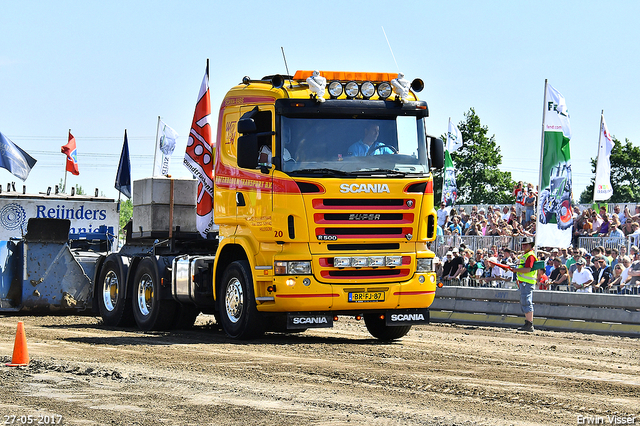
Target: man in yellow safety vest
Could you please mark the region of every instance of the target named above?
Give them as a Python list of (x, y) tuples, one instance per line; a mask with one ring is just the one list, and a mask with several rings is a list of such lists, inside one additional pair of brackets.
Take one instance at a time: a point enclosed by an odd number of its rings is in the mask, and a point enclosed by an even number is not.
[(537, 281), (537, 271), (533, 269), (537, 257), (533, 250), (534, 241), (533, 237), (523, 237), (520, 242), (524, 253), (520, 258), (517, 266), (510, 269), (517, 274), (517, 281), (520, 292), (521, 309), (525, 315), (525, 324), (518, 330), (530, 332), (534, 332), (533, 319), (533, 306), (532, 297), (533, 289)]

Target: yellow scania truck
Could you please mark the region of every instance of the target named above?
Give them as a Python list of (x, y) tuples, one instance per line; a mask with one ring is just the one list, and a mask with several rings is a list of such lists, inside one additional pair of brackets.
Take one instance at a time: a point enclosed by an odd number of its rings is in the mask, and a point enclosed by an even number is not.
[[(363, 319), (369, 332), (381, 341), (403, 337), (413, 325), (427, 323), (435, 291), (434, 253), (427, 247), (436, 235), (432, 170), (443, 168), (443, 142), (426, 134), (427, 103), (415, 95), (424, 86), (419, 79), (404, 85), (405, 91), (393, 90), (399, 79), (397, 74), (299, 71), (293, 76), (268, 76), (256, 81), (246, 77), (226, 94), (220, 107), (215, 151), (213, 212), (218, 231), (206, 240), (192, 234), (177, 212), (165, 231), (135, 224), (141, 220), (155, 221), (153, 213), (145, 213), (141, 206), (157, 182), (134, 183), (134, 213), (123, 249), (106, 257), (96, 269), (94, 306), (108, 325), (121, 325), (135, 321), (141, 329), (158, 329), (191, 324), (199, 312), (214, 314), (221, 327), (231, 338), (248, 339), (269, 330), (298, 331), (314, 327), (330, 327), (341, 315)], [(175, 210), (179, 196), (195, 194), (195, 189), (176, 189), (171, 181), (171, 208)], [(316, 79), (327, 84), (313, 91)]]

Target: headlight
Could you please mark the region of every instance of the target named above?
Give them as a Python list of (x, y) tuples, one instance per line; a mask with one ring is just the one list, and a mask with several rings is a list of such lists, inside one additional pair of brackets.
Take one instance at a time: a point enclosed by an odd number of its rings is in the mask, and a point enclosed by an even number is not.
[(402, 266), (402, 256), (366, 256), (344, 257), (339, 257), (334, 257), (333, 267), (340, 268), (352, 267), (356, 268), (369, 267), (375, 268), (380, 267), (391, 267)]
[(333, 81), (329, 84), (328, 89), (329, 93), (332, 98), (338, 98), (343, 92), (343, 88), (342, 84), (338, 81)]
[(433, 259), (431, 258), (421, 258), (417, 259), (417, 272), (433, 272)]
[(362, 94), (365, 99), (369, 99), (375, 92), (375, 87), (372, 82), (368, 81), (365, 81), (362, 85), (360, 89)]
[(401, 266), (402, 264), (402, 256), (386, 256), (385, 261), (385, 265), (390, 267)]
[(351, 258), (349, 257), (334, 257), (334, 267), (340, 268), (349, 267), (351, 266)]
[(345, 92), (348, 98), (355, 98), (358, 94), (359, 93), (359, 89), (358, 84), (354, 81), (349, 81), (345, 86)]
[(381, 267), (385, 266), (385, 256), (370, 256), (369, 259), (369, 266), (372, 267)]
[(311, 261), (276, 261), (275, 264), (275, 275), (307, 275), (311, 274)]
[(369, 258), (367, 257), (353, 257), (352, 259), (351, 266), (356, 268), (361, 267), (367, 267), (369, 264)]
[(392, 88), (389, 82), (382, 82), (384, 83), (379, 84), (377, 90), (377, 91), (379, 98), (384, 99), (388, 98), (391, 94), (392, 92)]

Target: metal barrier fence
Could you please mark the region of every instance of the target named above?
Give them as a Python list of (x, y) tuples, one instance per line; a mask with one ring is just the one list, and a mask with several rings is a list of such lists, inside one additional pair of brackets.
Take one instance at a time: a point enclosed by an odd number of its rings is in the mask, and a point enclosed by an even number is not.
[[(457, 204), (454, 206), (457, 210), (464, 209), (467, 213), (471, 212), (474, 206), (478, 210), (482, 209), (486, 212), (490, 206), (495, 210), (499, 210), (501, 214), (505, 206), (510, 208), (516, 204)], [(607, 211), (611, 214), (614, 210), (614, 206), (619, 206), (621, 211), (624, 212), (624, 208), (627, 207), (633, 215), (635, 211), (635, 207), (640, 205), (640, 204), (636, 203), (600, 203), (607, 206)], [(593, 204), (573, 204), (573, 206), (577, 206), (581, 212), (589, 208), (593, 208)]]
[[(511, 289), (518, 289), (517, 283), (513, 280), (509, 279), (504, 280), (500, 279), (490, 280), (479, 278), (468, 278), (445, 280), (438, 280), (442, 283), (443, 287), (461, 287), (484, 288)], [(565, 285), (552, 285), (548, 286), (544, 285), (536, 284), (535, 289), (537, 291), (548, 291), (571, 292), (576, 292), (574, 288), (568, 283)], [(590, 294), (604, 294), (619, 295), (623, 296), (628, 295), (636, 295), (638, 291), (638, 287), (631, 290), (621, 291), (619, 284), (609, 289), (603, 289), (602, 292), (595, 292)]]
[[(512, 250), (518, 251), (521, 249), (519, 241), (521, 237), (503, 236), (483, 236), (449, 235), (437, 237), (432, 246), (434, 251), (438, 257), (443, 258), (448, 250), (452, 248), (459, 248), (463, 242), (465, 247), (474, 251), (478, 249), (488, 249), (493, 246), (499, 249), (507, 247)], [(635, 242), (632, 238), (598, 237), (580, 237), (578, 246), (585, 249), (590, 252), (594, 248), (600, 246), (607, 248), (615, 248), (619, 250), (621, 247), (625, 247), (628, 254), (631, 247)]]
[(579, 237), (579, 247), (584, 248), (588, 251), (591, 251), (594, 247), (602, 246), (606, 248), (614, 248), (619, 251), (621, 247), (625, 247), (628, 253), (633, 241), (631, 238), (599, 237)]
[(474, 251), (478, 249), (487, 249), (493, 246), (497, 248), (507, 248), (518, 251), (521, 249), (520, 244), (517, 237), (505, 236), (467, 236), (451, 235), (449, 236), (445, 236), (437, 237), (434, 243), (434, 252), (438, 257), (443, 258), (448, 250), (454, 247), (459, 248), (463, 244), (469, 249)]

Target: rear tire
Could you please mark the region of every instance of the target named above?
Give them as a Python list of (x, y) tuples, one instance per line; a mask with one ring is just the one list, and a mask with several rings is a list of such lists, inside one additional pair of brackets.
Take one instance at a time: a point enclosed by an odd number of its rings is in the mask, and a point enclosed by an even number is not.
[(222, 327), (226, 334), (233, 339), (249, 339), (262, 335), (265, 330), (265, 322), (257, 309), (254, 295), (253, 282), (249, 263), (245, 260), (232, 262), (225, 270), (220, 288), (218, 300), (218, 312)]
[(150, 258), (145, 258), (137, 265), (133, 288), (133, 312), (136, 323), (141, 330), (167, 330), (172, 324), (176, 315), (177, 303), (173, 300), (164, 300), (160, 299), (160, 283), (156, 263)]
[(126, 285), (123, 271), (117, 259), (107, 259), (102, 269), (96, 290), (98, 302), (99, 313), (102, 318), (104, 325), (117, 327), (122, 326), (130, 326), (135, 323), (133, 315), (131, 299), (126, 297)]
[(364, 316), (364, 321), (368, 331), (374, 337), (383, 341), (390, 341), (398, 339), (406, 335), (410, 330), (412, 326), (411, 325), (395, 326), (387, 326), (385, 320), (380, 318), (380, 316), (376, 314), (368, 314)]

